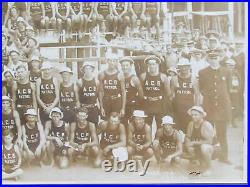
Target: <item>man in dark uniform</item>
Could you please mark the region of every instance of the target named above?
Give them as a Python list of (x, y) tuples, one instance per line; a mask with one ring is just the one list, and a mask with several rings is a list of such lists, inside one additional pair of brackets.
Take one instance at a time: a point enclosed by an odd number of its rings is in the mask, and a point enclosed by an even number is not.
[(30, 64), (29, 62), (30, 68), (30, 77), (29, 77), (31, 82), (36, 83), (36, 80), (41, 77), (41, 73), (40, 69), (41, 63), (42, 62), (39, 57), (35, 56), (34, 55), (31, 59)]
[(217, 134), (218, 140), (222, 149), (220, 158), (219, 160), (224, 163), (229, 164), (231, 163), (228, 159), (228, 154), (227, 131), (227, 126), (231, 118), (231, 104), (229, 91), (231, 82), (230, 77), (230, 73), (227, 69), (220, 66), (219, 50), (209, 50), (207, 59), (210, 67), (203, 69), (199, 72), (199, 89), (203, 97), (203, 106), (207, 114), (207, 120), (211, 122), (215, 126)]
[(45, 125), (45, 122), (50, 119), (48, 117), (51, 110), (53, 108), (58, 105), (59, 101), (59, 89), (58, 82), (55, 77), (52, 76), (52, 67), (49, 62), (44, 62), (41, 68), (42, 74), (41, 78), (37, 79), (36, 85), (37, 101), (39, 105), (40, 111), (40, 116), (42, 124)]
[[(97, 18), (98, 24), (99, 22), (101, 32), (104, 32), (108, 30), (106, 29), (110, 29), (111, 24), (112, 26), (112, 22), (113, 22), (115, 17), (113, 16), (112, 9), (112, 4), (109, 2), (99, 2), (97, 3), (96, 4)], [(104, 22), (106, 21), (107, 23)]]
[(67, 2), (57, 2), (56, 4), (55, 2), (55, 7), (57, 19), (57, 28), (59, 33), (61, 33), (63, 28), (64, 30), (65, 28), (67, 38), (69, 33), (70, 33), (71, 29), (71, 20), (69, 16), (70, 12), (70, 4)]
[(72, 124), (70, 129), (71, 131), (70, 139), (70, 143), (73, 147), (72, 156), (73, 160), (75, 156), (88, 156), (89, 159), (92, 159), (94, 167), (99, 167), (101, 163), (99, 143), (98, 136), (97, 136), (95, 124), (90, 122), (87, 120), (88, 114), (88, 110), (85, 108), (79, 108), (76, 115), (77, 117), (77, 121)]
[(62, 82), (60, 83), (59, 90), (59, 100), (60, 106), (64, 114), (64, 118), (63, 120), (71, 125), (74, 121), (75, 123), (75, 114), (76, 100), (76, 96), (77, 92), (76, 89), (76, 85), (73, 81), (72, 83), (72, 77), (73, 73), (69, 67), (63, 67), (60, 72), (62, 78)]
[(114, 111), (120, 113), (121, 117), (123, 117), (125, 113), (126, 95), (124, 76), (118, 70), (117, 66), (118, 61), (118, 57), (114, 54), (108, 54), (107, 61), (108, 65), (107, 69), (102, 72), (99, 74), (100, 88), (100, 103), (101, 113), (103, 117), (106, 117), (110, 115), (110, 113)]
[(130, 18), (128, 12), (128, 2), (115, 2), (113, 8), (113, 13), (116, 18), (117, 22), (115, 23), (114, 24), (114, 30), (116, 34), (117, 30), (120, 34), (127, 34), (127, 29), (130, 24)]
[(148, 31), (148, 33), (151, 33), (151, 30), (152, 26), (155, 26), (156, 30), (156, 35), (158, 39), (160, 35), (160, 3), (158, 2), (147, 2), (143, 5), (145, 6), (145, 10), (146, 22), (144, 24), (146, 27)]
[(36, 89), (34, 83), (31, 83), (29, 80), (27, 67), (23, 65), (19, 65), (16, 70), (17, 72), (18, 81), (14, 83), (14, 84), (12, 88), (13, 103), (15, 103), (14, 107), (16, 108), (19, 113), (19, 114), (22, 126), (25, 122), (24, 114), (28, 108), (33, 108), (37, 109), (36, 93)]
[(55, 7), (53, 2), (44, 2), (45, 16), (42, 20), (41, 22), (43, 28), (44, 27), (46, 31), (44, 32), (47, 32), (50, 26), (55, 30), (56, 28), (56, 16)]
[(94, 76), (94, 71), (95, 67), (93, 63), (89, 62), (85, 62), (82, 67), (81, 69), (83, 73), (83, 74), (82, 78), (77, 81), (77, 89), (76, 93), (77, 99), (77, 106), (80, 107), (87, 108), (88, 110), (88, 121), (93, 123), (97, 126), (99, 119), (99, 109), (97, 105), (97, 102), (99, 94), (99, 82)]
[(185, 133), (188, 124), (191, 119), (189, 115), (187, 114), (187, 110), (191, 107), (196, 103), (197, 104), (199, 103), (199, 99), (198, 84), (196, 79), (191, 76), (191, 71), (190, 67), (191, 65), (188, 59), (184, 58), (183, 58), (181, 59), (180, 59), (178, 65), (177, 63), (179, 70), (179, 75), (172, 78), (170, 83), (171, 93), (173, 101), (174, 116), (176, 123), (176, 129), (181, 130)]
[(11, 104), (12, 100), (7, 96), (2, 96), (2, 131), (7, 130), (13, 131), (12, 132), (14, 136), (13, 142), (14, 144), (18, 144), (21, 149), (22, 146), (22, 133), (21, 128), (20, 119), (19, 115), (17, 111), (12, 109), (11, 106)]
[(135, 110), (133, 113), (133, 120), (129, 123), (128, 132), (128, 147), (127, 145), (128, 153), (129, 157), (134, 159), (135, 157), (133, 156), (140, 156), (142, 157), (144, 161), (148, 159), (153, 160), (155, 161), (154, 152), (151, 146), (152, 142), (151, 133), (151, 127), (147, 124), (146, 124), (144, 119), (147, 117), (144, 112), (144, 111), (139, 110)]
[(162, 127), (157, 130), (155, 138), (153, 142), (153, 148), (155, 152), (155, 155), (158, 161), (164, 161), (168, 167), (172, 164), (177, 164), (180, 160), (179, 156), (180, 157), (182, 153), (183, 149), (182, 144), (183, 143), (181, 133), (173, 127), (175, 123), (174, 122), (172, 117), (170, 116), (164, 116), (162, 119)]
[(125, 114), (124, 125), (126, 125), (127, 127), (128, 121), (132, 115), (133, 111), (139, 107), (140, 103), (143, 98), (143, 91), (140, 80), (139, 79), (136, 75), (133, 74), (132, 70), (132, 66), (134, 63), (134, 62), (131, 58), (127, 57), (125, 57), (119, 60), (119, 61), (121, 65), (121, 69), (122, 69), (125, 80), (126, 96), (126, 103)]
[(27, 6), (28, 19), (30, 23), (30, 25), (34, 26), (35, 31), (36, 30), (40, 30), (41, 28), (41, 20), (45, 17), (45, 13), (44, 4), (41, 2), (29, 2), (31, 3), (27, 3), (28, 8)]
[(145, 15), (142, 15), (143, 9), (143, 3), (141, 2), (130, 2), (128, 6), (129, 9), (128, 10), (130, 16), (131, 22), (131, 29), (133, 33), (134, 31), (137, 27), (137, 20), (145, 21), (146, 18)]
[(167, 111), (164, 111), (164, 101), (166, 101), (170, 95), (169, 82), (166, 75), (162, 73), (159, 72), (159, 65), (162, 61), (157, 57), (153, 55), (148, 57), (147, 57), (144, 62), (148, 65), (148, 71), (142, 74), (141, 75), (140, 79), (143, 87), (144, 97), (143, 106), (144, 110), (148, 116), (147, 122), (151, 127), (153, 119), (155, 116), (155, 118), (158, 128), (161, 123), (161, 119)]
[(126, 146), (126, 133), (124, 125), (120, 122), (120, 117), (119, 113), (115, 112), (111, 112), (109, 116), (109, 119), (106, 121), (101, 122), (99, 126), (98, 134), (101, 133), (100, 147), (102, 150), (102, 154), (104, 158), (109, 158), (109, 159), (113, 157), (113, 150), (117, 148), (124, 147)]

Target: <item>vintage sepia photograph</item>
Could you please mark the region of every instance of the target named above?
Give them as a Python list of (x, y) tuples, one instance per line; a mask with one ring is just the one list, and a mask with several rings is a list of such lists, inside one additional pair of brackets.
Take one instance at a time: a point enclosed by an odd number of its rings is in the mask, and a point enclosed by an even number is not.
[(202, 183), (247, 183), (248, 149), (247, 145), (248, 135), (247, 130), (248, 50), (248, 3), (240, 2), (2, 2), (2, 184), (179, 184)]

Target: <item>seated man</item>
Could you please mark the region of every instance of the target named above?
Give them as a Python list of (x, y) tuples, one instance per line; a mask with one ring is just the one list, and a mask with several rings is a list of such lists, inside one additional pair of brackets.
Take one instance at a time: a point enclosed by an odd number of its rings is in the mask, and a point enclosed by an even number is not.
[(21, 155), (18, 146), (13, 144), (12, 142), (14, 137), (14, 135), (11, 130), (4, 130), (3, 132), (3, 136), (2, 155), (2, 178), (3, 180), (8, 179), (17, 179), (23, 172), (21, 168), (20, 170), (21, 160)]
[(130, 158), (133, 157), (140, 156), (145, 160), (150, 159), (150, 158), (154, 159), (154, 152), (151, 146), (152, 141), (151, 136), (151, 127), (147, 124), (146, 124), (144, 119), (147, 117), (144, 113), (144, 111), (139, 110), (135, 110), (133, 113), (133, 119), (131, 123), (129, 123), (128, 132), (128, 153)]
[(124, 125), (120, 122), (120, 117), (118, 113), (116, 112), (111, 112), (109, 117), (108, 121), (105, 121), (101, 122), (99, 126), (99, 130), (101, 134), (100, 147), (102, 150), (103, 159), (113, 159), (113, 149), (123, 147), (127, 146), (126, 145), (126, 133)]
[(187, 133), (185, 139), (184, 145), (189, 157), (189, 158), (195, 160), (196, 158), (199, 162), (201, 167), (200, 169), (203, 171), (203, 175), (210, 175), (211, 173), (210, 169), (211, 165), (211, 161), (213, 152), (213, 147), (212, 143), (215, 136), (215, 132), (213, 127), (210, 122), (204, 120), (206, 113), (201, 106), (194, 106), (188, 110), (188, 114), (192, 117), (192, 121), (188, 124)]
[(46, 144), (46, 148), (49, 158), (51, 162), (51, 166), (55, 165), (54, 164), (54, 157), (58, 164), (61, 169), (68, 167), (69, 163), (68, 154), (68, 146), (66, 146), (66, 142), (68, 141), (69, 129), (69, 125), (62, 120), (63, 118), (63, 114), (59, 108), (55, 106), (51, 111), (49, 115), (50, 120), (46, 122), (45, 128), (45, 132), (47, 141)]
[(73, 149), (72, 156), (82, 155), (87, 156), (89, 157), (87, 158), (93, 158), (94, 164), (95, 167), (99, 167), (101, 163), (99, 145), (99, 143), (96, 131), (95, 124), (88, 121), (87, 122), (88, 114), (88, 110), (85, 108), (80, 108), (77, 112), (76, 116), (77, 118), (76, 122), (72, 123), (71, 128), (70, 144), (72, 145)]
[(173, 118), (169, 116), (164, 116), (162, 119), (162, 127), (159, 128), (156, 133), (155, 139), (153, 142), (153, 146), (157, 160), (159, 161), (163, 160), (166, 164), (168, 168), (171, 164), (175, 164), (179, 162), (179, 157), (182, 153), (182, 138), (180, 132), (173, 127), (175, 123), (173, 122)]
[(26, 113), (24, 114), (25, 116), (26, 122), (22, 127), (23, 138), (24, 144), (24, 158), (27, 162), (29, 165), (31, 161), (36, 160), (41, 161), (43, 155), (45, 151), (45, 139), (43, 127), (40, 121), (40, 120), (37, 119), (37, 113), (35, 109), (28, 109)]

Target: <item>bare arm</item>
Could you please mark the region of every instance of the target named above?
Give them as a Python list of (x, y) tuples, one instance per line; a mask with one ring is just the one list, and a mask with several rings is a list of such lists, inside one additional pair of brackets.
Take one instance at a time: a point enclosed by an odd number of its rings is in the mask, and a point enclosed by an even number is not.
[(78, 80), (76, 84), (74, 82), (74, 90), (76, 98), (76, 106), (77, 108), (80, 107), (79, 93), (79, 86), (80, 88), (79, 83), (80, 80)]
[(32, 82), (31, 84), (32, 94), (33, 106), (37, 111), (37, 106), (36, 93), (36, 89), (34, 84)]
[(103, 108), (103, 99), (104, 95), (103, 84), (102, 80), (103, 82), (104, 75), (102, 71), (99, 75), (98, 80), (99, 78), (99, 98), (100, 108)]
[(121, 87), (122, 102), (122, 109), (125, 110), (126, 102), (126, 94), (125, 81), (124, 77), (121, 73), (119, 76)]
[(96, 131), (95, 124), (91, 123), (88, 125), (90, 125), (89, 128), (90, 128), (91, 138), (92, 141), (86, 144), (88, 147), (89, 145), (89, 147), (98, 145), (98, 141), (99, 143), (98, 138)]
[(43, 127), (40, 121), (37, 123), (39, 133), (40, 135), (40, 143), (38, 147), (42, 148), (44, 145), (46, 141), (45, 134), (43, 128)]
[(130, 123), (129, 122), (128, 131), (128, 145), (129, 145), (134, 148), (136, 148), (136, 144), (133, 140), (133, 134), (134, 128), (132, 124)]
[(24, 125), (22, 127), (23, 141), (24, 150), (29, 151), (28, 144), (27, 146), (26, 132)]
[(170, 91), (171, 95), (170, 93), (171, 97), (170, 95), (170, 100), (173, 100), (175, 96), (175, 88), (177, 84), (177, 77), (175, 76), (174, 78), (173, 76), (170, 82)]
[(176, 151), (172, 154), (167, 157), (173, 158), (181, 155), (183, 151), (182, 143), (181, 138), (181, 136), (179, 132), (177, 131), (175, 137), (176, 135), (177, 142), (177, 144)]
[(17, 145), (14, 145), (14, 149), (16, 153), (18, 158), (18, 162), (16, 167), (19, 168), (20, 168), (21, 164), (21, 154)]
[(41, 2), (41, 6), (42, 12), (43, 17), (45, 17), (45, 10), (44, 3)]
[(22, 137), (22, 131), (20, 119), (19, 115), (17, 111), (14, 111), (13, 114), (14, 119), (16, 124), (18, 136), (17, 140), (21, 141)]
[(142, 86), (140, 80), (139, 81), (138, 77), (134, 76), (132, 80), (133, 82), (133, 83), (137, 89), (139, 98), (142, 99), (143, 99), (144, 95)]
[(145, 130), (146, 132), (146, 140), (145, 144), (142, 145), (144, 150), (145, 149), (149, 148), (149, 146), (150, 146), (152, 142), (151, 133), (151, 128), (146, 124)]
[(76, 122), (74, 122), (71, 124), (70, 133), (70, 145), (74, 147), (75, 147), (78, 145), (74, 142), (75, 136)]
[(17, 84), (15, 81), (12, 87), (12, 98), (13, 102), (12, 100), (12, 105), (13, 109), (16, 109), (16, 96)]
[(164, 86), (164, 90), (165, 94), (164, 95), (169, 98), (171, 97), (170, 86), (169, 80), (168, 80), (166, 75), (165, 74), (161, 74), (162, 79)]
[(53, 77), (53, 82), (55, 86), (55, 94), (56, 96), (51, 106), (52, 109), (53, 107), (54, 109), (55, 105), (56, 107), (59, 102), (59, 86), (58, 81), (54, 78)]

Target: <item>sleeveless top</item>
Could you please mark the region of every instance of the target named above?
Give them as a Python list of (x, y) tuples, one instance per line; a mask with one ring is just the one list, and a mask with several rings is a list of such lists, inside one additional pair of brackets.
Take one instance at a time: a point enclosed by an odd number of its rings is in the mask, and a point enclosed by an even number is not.
[(133, 10), (138, 17), (141, 15), (142, 11), (142, 7), (143, 3), (141, 2), (133, 2), (132, 5)]
[(16, 99), (16, 105), (19, 106), (17, 105), (28, 106), (32, 106), (33, 104), (32, 92), (33, 92), (31, 88), (31, 83), (29, 82), (26, 84), (21, 84), (17, 82)]
[(134, 138), (132, 138), (134, 143), (142, 145), (146, 142), (146, 135), (145, 126), (144, 124), (143, 128), (138, 130), (139, 129), (134, 128), (134, 131), (132, 137)]
[(82, 5), (83, 13), (87, 15), (89, 15), (92, 9), (92, 6), (90, 2), (89, 3), (85, 2), (87, 3), (83, 2)]
[(137, 92), (137, 88), (131, 85), (131, 82), (132, 78), (136, 75), (132, 75), (127, 78), (125, 78), (125, 82), (126, 94), (126, 99), (127, 103), (131, 103), (131, 102), (136, 100)]
[(26, 136), (26, 141), (28, 146), (37, 147), (40, 143), (40, 134), (38, 129), (37, 122), (35, 126), (33, 129), (32, 129), (27, 126), (27, 124), (25, 124), (25, 125), (24, 128), (25, 126)]
[(57, 5), (59, 14), (62, 16), (66, 16), (67, 8), (67, 3), (65, 2), (61, 2), (59, 3), (58, 1)]
[(74, 142), (81, 145), (81, 144), (88, 143), (89, 143), (91, 139), (91, 135), (89, 127), (89, 122), (88, 122), (85, 128), (83, 128), (79, 127), (78, 123), (76, 123), (75, 135)]
[(103, 85), (104, 95), (105, 97), (114, 96), (116, 96), (121, 93), (121, 87), (120, 80), (118, 78), (118, 74), (119, 72), (116, 73), (112, 75), (110, 75), (105, 72), (104, 73)]
[(52, 10), (52, 6), (51, 3), (45, 2), (44, 5), (45, 11), (45, 15), (50, 18), (53, 16)]
[(119, 15), (125, 10), (125, 3), (123, 2), (116, 2), (116, 10)]
[(33, 19), (40, 19), (42, 15), (42, 7), (41, 2), (32, 2), (30, 5), (30, 15), (32, 18)]
[(119, 142), (120, 138), (120, 136), (119, 125), (117, 128), (110, 130), (112, 129), (108, 129), (108, 126), (102, 134), (101, 136), (101, 140), (100, 143), (101, 147), (106, 147), (108, 145), (112, 145), (118, 142)]
[(159, 72), (159, 75), (155, 76), (150, 76), (148, 72), (146, 72), (146, 76), (143, 86), (144, 95), (147, 97), (156, 97), (163, 96), (164, 91), (164, 87), (163, 82), (161, 79), (161, 76)]
[(79, 92), (79, 99), (81, 104), (96, 104), (98, 96), (97, 89), (97, 87), (95, 79), (89, 80), (91, 81), (87, 80), (86, 80), (82, 78), (82, 87), (80, 87)]
[(71, 6), (75, 13), (76, 14), (78, 14), (80, 12), (81, 2), (71, 2)]
[(61, 138), (59, 139), (63, 142), (65, 142), (67, 137), (66, 138), (65, 123), (64, 121), (63, 124), (59, 127), (56, 126), (53, 122), (52, 120), (51, 122), (51, 128), (50, 132), (51, 136)]
[(3, 161), (3, 165), (4, 169), (8, 170), (12, 170), (10, 169), (12, 168), (16, 165), (18, 164), (18, 156), (14, 148), (14, 147), (13, 143), (12, 146), (10, 150), (6, 149), (6, 148), (3, 144), (3, 154), (2, 152), (3, 156), (2, 154), (3, 158), (2, 156)]
[(76, 96), (74, 90), (74, 85), (72, 82), (72, 85), (68, 87), (63, 86), (63, 84), (60, 84), (60, 106), (65, 109), (73, 109), (76, 105)]
[(15, 122), (13, 110), (11, 110), (10, 114), (6, 114), (2, 113), (2, 131), (7, 130), (11, 130), (15, 137), (17, 137), (17, 129), (16, 122)]
[(150, 15), (154, 15), (155, 16), (157, 12), (157, 3), (155, 2), (147, 2), (146, 5), (146, 11), (145, 12)]
[(100, 15), (104, 16), (104, 19), (108, 14), (109, 16), (110, 11), (109, 13), (109, 3), (107, 2), (99, 2), (97, 7), (97, 11)]
[(49, 79), (50, 80), (46, 80), (42, 78), (41, 77), (40, 93), (40, 98), (45, 104), (49, 104), (53, 103), (54, 99), (56, 98), (55, 87), (54, 83), (53, 82), (53, 78)]

